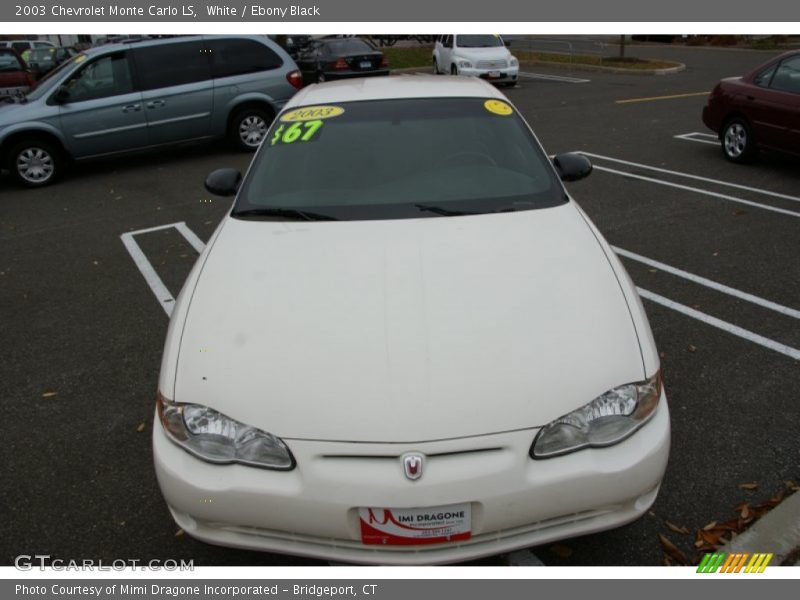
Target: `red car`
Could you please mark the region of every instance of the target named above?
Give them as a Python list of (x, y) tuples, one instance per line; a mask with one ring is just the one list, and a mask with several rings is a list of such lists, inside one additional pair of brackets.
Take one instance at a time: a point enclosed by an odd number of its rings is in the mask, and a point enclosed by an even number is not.
[(703, 122), (720, 137), (723, 153), (728, 160), (739, 163), (746, 162), (754, 158), (759, 149), (775, 150), (800, 155), (800, 51), (794, 50), (776, 57), (744, 76), (724, 79), (717, 84), (711, 93), (702, 114)]
[(0, 101), (7, 97), (12, 97), (19, 96), (29, 91), (34, 84), (35, 81), (25, 62), (16, 51), (10, 48), (0, 48)]

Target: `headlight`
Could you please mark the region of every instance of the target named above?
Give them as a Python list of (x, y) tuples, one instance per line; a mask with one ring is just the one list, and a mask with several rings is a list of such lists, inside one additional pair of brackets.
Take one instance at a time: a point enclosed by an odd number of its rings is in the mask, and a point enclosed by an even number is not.
[(519, 61), (517, 57), (512, 56), (510, 59), (509, 64), (512, 67), (516, 67), (519, 65)]
[(541, 429), (535, 439), (530, 451), (530, 456), (535, 459), (543, 459), (561, 455), (589, 447), (603, 447), (613, 445), (620, 442), (638, 430), (654, 413), (660, 399), (662, 384), (659, 370), (653, 377), (641, 382), (624, 385), (613, 389), (603, 394), (584, 406), (555, 420)]
[(472, 68), (472, 64), (470, 61), (464, 60), (458, 60), (457, 63), (459, 68)]
[(236, 463), (278, 470), (290, 470), (294, 468), (295, 462), (291, 452), (279, 438), (254, 427), (246, 425), (205, 406), (194, 404), (174, 403), (164, 398), (159, 392), (156, 398), (159, 419), (168, 436), (172, 441), (200, 459), (217, 464), (227, 464)]

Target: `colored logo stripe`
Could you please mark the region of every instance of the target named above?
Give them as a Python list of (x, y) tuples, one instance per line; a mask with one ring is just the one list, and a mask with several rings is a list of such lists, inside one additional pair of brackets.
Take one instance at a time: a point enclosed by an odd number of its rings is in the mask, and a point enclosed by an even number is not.
[(773, 553), (734, 553), (730, 554), (722, 553), (706, 553), (697, 568), (698, 573), (734, 573), (763, 573), (773, 557)]

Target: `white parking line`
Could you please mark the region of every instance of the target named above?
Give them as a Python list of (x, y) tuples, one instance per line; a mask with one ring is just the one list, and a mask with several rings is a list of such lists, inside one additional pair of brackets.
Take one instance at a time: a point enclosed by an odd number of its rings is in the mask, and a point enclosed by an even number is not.
[(153, 293), (168, 317), (171, 317), (175, 299), (171, 293), (166, 287), (136, 241), (134, 236), (142, 234), (173, 228), (182, 234), (187, 241), (198, 253), (202, 252), (205, 245), (194, 232), (189, 229), (183, 221), (124, 233), (120, 237), (122, 242)]
[(800, 350), (791, 347), (762, 336), (755, 333), (669, 299), (644, 289), (636, 287), (640, 296), (695, 319), (761, 346), (777, 352), (796, 360), (800, 360)]
[(800, 197), (774, 192), (767, 190), (701, 176), (683, 172), (676, 171), (639, 163), (624, 160), (603, 155), (596, 154), (584, 151), (575, 151), (586, 156), (620, 164), (631, 166), (666, 174), (706, 182), (722, 186), (754, 192), (764, 195), (793, 201), (800, 202)]
[(592, 80), (579, 78), (546, 74), (525, 72), (519, 72), (517, 76), (534, 79), (546, 80), (567, 83), (587, 83)]
[(717, 146), (720, 146), (720, 141), (717, 135), (698, 132), (684, 133), (686, 134), (675, 135), (674, 138), (689, 141), (710, 144)]
[(800, 319), (800, 311), (765, 299), (688, 272), (626, 250), (612, 246), (613, 250), (619, 255), (693, 282), (698, 284), (763, 307), (796, 319)]
[(593, 169), (619, 175), (625, 177), (649, 182), (688, 191), (758, 208), (760, 209), (796, 217), (800, 217), (800, 212), (783, 209), (759, 203), (728, 195), (699, 188), (670, 182), (605, 167), (594, 165)]

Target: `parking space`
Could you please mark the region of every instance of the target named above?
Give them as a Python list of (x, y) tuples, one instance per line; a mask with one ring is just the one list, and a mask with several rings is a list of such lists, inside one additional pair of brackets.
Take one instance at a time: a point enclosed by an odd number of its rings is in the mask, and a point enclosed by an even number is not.
[[(619, 529), (532, 550), (547, 565), (661, 565), (660, 533), (667, 536), (691, 558), (694, 538), (669, 531), (666, 521), (693, 529), (734, 516), (733, 507), (743, 501), (763, 501), (800, 476), (800, 419), (796, 390), (800, 381), (800, 174), (797, 160), (773, 156), (744, 167), (725, 161), (711, 132), (705, 132), (699, 115), (707, 94), (719, 77), (745, 72), (770, 56), (762, 52), (670, 49), (668, 58), (687, 62), (686, 72), (660, 77), (539, 69), (528, 71), (507, 95), (530, 122), (549, 154), (580, 150), (593, 160), (596, 173), (568, 189), (619, 254), (642, 296), (659, 349), (672, 416), (672, 452), (666, 477), (653, 510), (641, 520)], [(150, 434), (159, 361), (171, 307), (195, 259), (231, 203), (210, 197), (202, 185), (205, 175), (219, 166), (246, 168), (250, 156), (206, 146), (138, 158), (83, 166), (55, 187), (23, 191), (6, 177), (0, 178), (0, 296), (4, 358), (0, 371), (5, 438), (0, 458), (9, 467), (0, 503), (8, 517), (0, 522), (0, 560), (8, 565), (22, 550), (65, 558), (193, 558), (196, 565), (311, 564), (315, 561), (213, 547), (194, 541), (177, 531), (159, 494), (152, 467)], [(758, 483), (756, 490), (740, 489), (741, 483)], [(490, 558), (483, 564), (501, 564), (508, 559)]]

